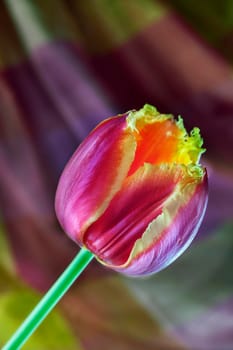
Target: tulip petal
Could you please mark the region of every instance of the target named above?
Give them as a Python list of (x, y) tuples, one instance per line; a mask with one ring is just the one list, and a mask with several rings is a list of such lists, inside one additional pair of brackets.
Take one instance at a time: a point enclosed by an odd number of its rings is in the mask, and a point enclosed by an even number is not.
[(147, 228), (141, 239), (136, 242), (127, 262), (123, 266), (113, 268), (117, 271), (130, 276), (145, 276), (160, 271), (169, 265), (175, 260), (186, 250), (193, 240), (197, 233), (204, 216), (208, 199), (208, 191), (207, 176), (205, 173), (203, 180), (199, 184), (194, 182), (191, 185), (187, 184), (181, 189), (176, 190), (172, 196), (168, 200), (164, 207), (162, 214), (157, 217)]
[(55, 206), (57, 215), (62, 226), (72, 239), (82, 244), (82, 234), (88, 227), (102, 215), (111, 200), (121, 187), (124, 180), (129, 170), (131, 164), (134, 158), (136, 146), (135, 139), (126, 129), (125, 115), (120, 116), (108, 119), (97, 126), (93, 131), (78, 148), (68, 163), (60, 179), (56, 193)]
[[(126, 179), (122, 187), (112, 200), (104, 213), (87, 231), (84, 236), (84, 243), (86, 247), (96, 254), (101, 262), (109, 266), (125, 273), (128, 267), (130, 275), (130, 264), (138, 259), (140, 254), (151, 247), (151, 246), (161, 235), (164, 229), (170, 226), (180, 209), (189, 202), (202, 178), (202, 169), (198, 166), (191, 167), (196, 171), (191, 171), (191, 168), (183, 165), (170, 164), (154, 165), (146, 163), (142, 167)], [(162, 224), (160, 218), (164, 218)], [(156, 226), (155, 222), (161, 223)]]

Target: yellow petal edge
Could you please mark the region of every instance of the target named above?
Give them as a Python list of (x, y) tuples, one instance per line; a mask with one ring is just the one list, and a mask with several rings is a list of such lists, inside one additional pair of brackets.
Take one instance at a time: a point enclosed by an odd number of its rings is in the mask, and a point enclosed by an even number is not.
[(172, 114), (162, 114), (153, 106), (149, 104), (145, 104), (144, 107), (137, 111), (135, 110), (130, 111), (126, 119), (127, 123), (127, 128), (132, 132), (140, 133), (140, 130), (144, 125), (149, 124), (165, 122), (166, 120), (170, 120), (175, 123), (175, 124), (179, 130), (178, 137), (177, 148), (172, 163), (178, 164), (182, 164), (188, 166), (188, 171), (194, 176), (199, 178), (203, 176), (203, 168), (199, 164), (200, 159), (201, 155), (206, 151), (202, 148), (203, 140), (200, 134), (200, 128), (195, 127), (191, 130), (190, 135), (185, 129), (182, 117), (178, 115), (178, 120), (176, 120)]

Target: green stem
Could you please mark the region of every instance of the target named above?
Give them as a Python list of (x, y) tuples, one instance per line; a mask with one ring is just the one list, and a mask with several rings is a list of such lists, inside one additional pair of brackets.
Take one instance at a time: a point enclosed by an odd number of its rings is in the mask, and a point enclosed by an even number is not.
[(32, 311), (12, 337), (8, 342), (1, 350), (16, 350), (20, 349), (25, 342), (36, 329), (48, 314), (58, 302), (69, 288), (90, 262), (93, 259), (94, 255), (83, 247), (70, 264), (58, 279)]

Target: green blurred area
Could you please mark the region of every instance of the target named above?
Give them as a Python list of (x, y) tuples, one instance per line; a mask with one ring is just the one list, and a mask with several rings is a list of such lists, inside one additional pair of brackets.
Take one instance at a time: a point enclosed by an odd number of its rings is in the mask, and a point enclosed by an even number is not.
[[(0, 231), (0, 323), (1, 327), (0, 334), (0, 346), (4, 345), (28, 315), (43, 296), (25, 284), (17, 275), (10, 250), (4, 232), (3, 226), (1, 226)], [(70, 328), (67, 322), (58, 310), (54, 310), (46, 319), (34, 334), (23, 347), (25, 349), (31, 349), (35, 350), (48, 349), (61, 350), (65, 349), (69, 350), (82, 349)]]
[(187, 0), (168, 0), (167, 3), (177, 11), (199, 34), (218, 49), (232, 61), (233, 59), (233, 0), (226, 0), (222, 1), (216, 0)]

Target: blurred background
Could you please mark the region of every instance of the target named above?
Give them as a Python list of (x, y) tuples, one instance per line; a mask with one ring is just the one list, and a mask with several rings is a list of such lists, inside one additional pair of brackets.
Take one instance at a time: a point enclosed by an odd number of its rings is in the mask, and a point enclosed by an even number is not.
[(163, 112), (182, 115), (189, 129), (194, 126), (200, 127), (207, 150), (203, 160), (209, 171), (209, 204), (205, 218), (197, 237), (187, 252), (170, 267), (148, 279), (127, 279), (93, 262), (29, 341), (23, 348), (37, 350), (153, 350), (158, 349), (233, 350), (233, 84), (233, 0), (174, 0), (168, 1), (142, 0), (6, 0), (0, 2), (0, 346), (4, 343), (77, 252), (79, 248), (61, 231), (54, 213), (54, 195), (58, 179), (66, 162), (78, 145), (96, 124), (107, 117), (150, 103)]

